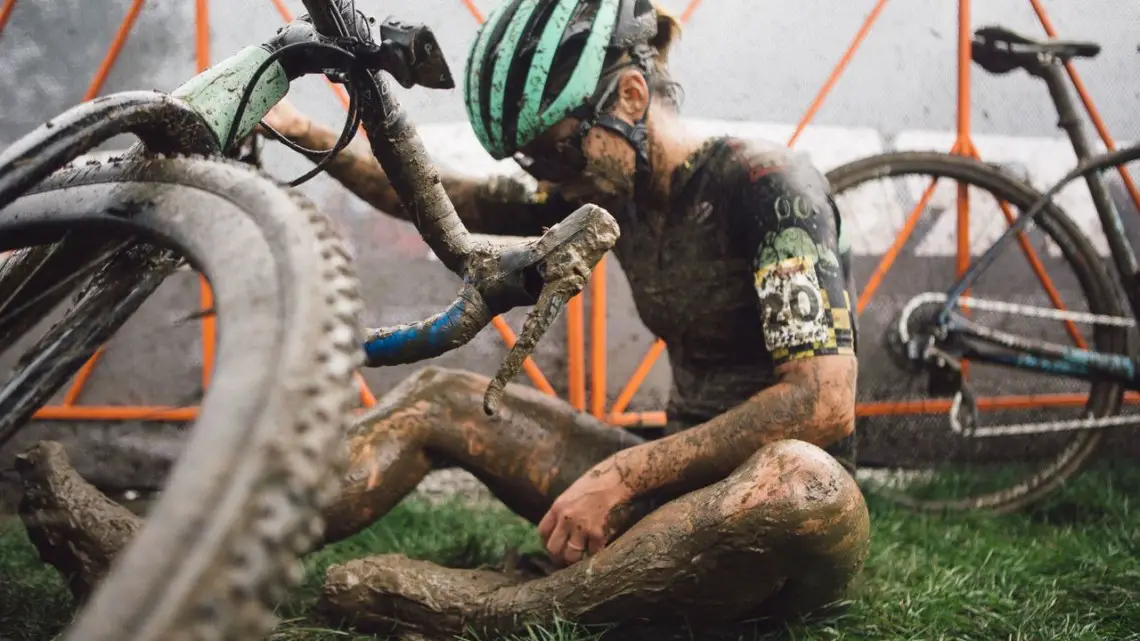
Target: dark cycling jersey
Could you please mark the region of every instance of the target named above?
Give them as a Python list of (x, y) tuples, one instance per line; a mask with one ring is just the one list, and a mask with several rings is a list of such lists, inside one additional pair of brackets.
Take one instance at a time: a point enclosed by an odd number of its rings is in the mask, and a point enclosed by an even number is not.
[[(854, 285), (850, 275), (850, 253), (841, 241), (841, 220), (824, 176), (803, 157), (782, 148), (725, 136), (708, 140), (672, 177), (670, 211), (640, 216), (637, 211), (613, 212), (622, 232), (614, 251), (628, 280), (639, 315), (646, 328), (666, 342), (673, 380), (667, 408), (668, 434), (699, 424), (740, 404), (776, 382), (776, 366), (812, 355), (855, 353)], [(827, 449), (850, 470), (854, 460), (852, 437)]]

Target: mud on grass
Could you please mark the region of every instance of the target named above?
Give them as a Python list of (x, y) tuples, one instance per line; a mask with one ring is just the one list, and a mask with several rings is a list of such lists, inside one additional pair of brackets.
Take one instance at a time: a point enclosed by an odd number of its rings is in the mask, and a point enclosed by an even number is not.
[[(771, 629), (739, 627), (717, 638), (773, 641), (777, 640), (1002, 639), (1140, 640), (1140, 466), (1130, 461), (1091, 469), (1040, 506), (1015, 515), (924, 516), (901, 511), (869, 497), (873, 529), (872, 552), (852, 602), (841, 613)], [(373, 553), (398, 552), (455, 566), (474, 566), (497, 563), (508, 546), (536, 552), (540, 546), (533, 527), (500, 508), (473, 510), (453, 502), (436, 505), (408, 500), (370, 529), (310, 556), (306, 562), (307, 578), (304, 588), (279, 613), (285, 622), (273, 637), (278, 641), (356, 641), (372, 638), (330, 629), (305, 617), (329, 564)], [(70, 600), (55, 571), (39, 563), (18, 522), (0, 522), (0, 639), (49, 640), (62, 629), (70, 615)], [(525, 641), (585, 641), (608, 638), (604, 631), (589, 631), (568, 623), (534, 630)], [(684, 630), (677, 630), (674, 639), (694, 639)]]

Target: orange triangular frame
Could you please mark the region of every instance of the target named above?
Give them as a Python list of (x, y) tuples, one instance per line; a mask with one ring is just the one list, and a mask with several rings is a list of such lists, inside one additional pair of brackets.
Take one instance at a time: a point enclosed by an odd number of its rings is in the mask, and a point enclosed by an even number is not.
[[(643, 358), (609, 410), (605, 408), (606, 385), (605, 324), (605, 259), (599, 263), (591, 280), (591, 413), (616, 425), (663, 425), (665, 412), (631, 413), (624, 411), (666, 346), (658, 339)], [(42, 408), (34, 417), (49, 420), (131, 420), (190, 421), (196, 416), (197, 407), (183, 408), (156, 406), (95, 406), (78, 404), (79, 398), (103, 351), (101, 347), (77, 373), (61, 404)], [(957, 139), (950, 152), (978, 157), (970, 135), (970, 0), (959, 0)], [(584, 341), (583, 294), (573, 298), (567, 308), (568, 378), (570, 403), (579, 410), (586, 410), (586, 387)], [(787, 145), (793, 145), (818, 111), (882, 11), (888, 0), (877, 0), (853, 40), (799, 122)], [(97, 98), (146, 0), (134, 0), (87, 91), (84, 100)], [(933, 192), (933, 181), (889, 251), (885, 254), (861, 294), (857, 307), (861, 311), (885, 276)], [(979, 398), (981, 409), (1006, 409), (1031, 406), (1084, 405), (1084, 394)], [(936, 400), (896, 403), (859, 404), (859, 415), (932, 413), (948, 411), (948, 401)], [(195, 0), (197, 65), (200, 73), (210, 66), (208, 0)], [(1115, 149), (1115, 144), (1073, 65), (1069, 62), (1066, 69), (1098, 134), (1108, 149)], [(964, 270), (969, 260), (968, 233), (968, 202), (960, 193), (958, 217), (958, 269)], [(202, 318), (203, 384), (208, 385), (213, 360), (215, 320), (211, 315)], [(1030, 246), (1022, 239), (1022, 249), (1055, 306), (1064, 306)], [(556, 393), (531, 358), (523, 366), (533, 385), (547, 394)], [(1028, 0), (1048, 36), (1056, 37), (1055, 29), (1039, 0)], [(1140, 193), (1125, 167), (1117, 168), (1134, 203), (1140, 210)], [(372, 407), (377, 401), (360, 373), (356, 373), (363, 407)], [(515, 334), (501, 317), (492, 321), (508, 348), (514, 344)], [(4, 29), (18, 0), (5, 0), (0, 9), (0, 34)], [(209, 309), (213, 301), (207, 282), (201, 278), (201, 308)], [(282, 0), (270, 0), (286, 23), (293, 18)], [(680, 18), (686, 23), (702, 0), (690, 0)], [(472, 0), (461, 0), (478, 22), (484, 18)], [(330, 84), (346, 109), (349, 98), (341, 86)], [(1006, 203), (1000, 203), (1007, 220), (1013, 220)], [(1070, 331), (1079, 345), (1083, 341), (1071, 326)]]

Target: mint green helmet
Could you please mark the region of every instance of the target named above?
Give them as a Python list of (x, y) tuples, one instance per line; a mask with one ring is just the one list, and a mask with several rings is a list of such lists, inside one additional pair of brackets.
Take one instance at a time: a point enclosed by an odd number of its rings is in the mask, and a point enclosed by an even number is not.
[[(468, 57), (465, 86), (465, 100), (469, 120), (482, 146), (496, 159), (507, 158), (518, 152), (554, 124), (588, 106), (606, 69), (620, 54), (649, 41), (657, 32), (657, 14), (650, 0), (503, 0), (479, 30)], [(552, 70), (560, 71), (570, 69), (568, 80), (556, 83), (551, 81)]]

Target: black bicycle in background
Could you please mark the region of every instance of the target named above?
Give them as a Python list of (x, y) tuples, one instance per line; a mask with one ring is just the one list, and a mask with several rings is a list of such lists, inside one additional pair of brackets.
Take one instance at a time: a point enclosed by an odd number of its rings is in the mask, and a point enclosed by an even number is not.
[[(837, 199), (853, 227), (860, 227), (854, 198), (907, 207), (918, 202), (910, 228), (923, 224), (918, 215), (950, 212), (960, 186), (986, 206), (971, 205), (970, 227), (987, 225), (999, 237), (963, 270), (935, 257), (933, 243), (944, 242), (948, 229), (931, 222), (926, 241), (911, 241), (905, 248), (931, 265), (930, 274), (911, 272), (893, 293), (881, 294), (861, 313), (864, 329), (871, 321), (884, 327), (872, 366), (861, 353), (861, 366), (895, 367), (901, 383), (870, 402), (873, 445), (860, 453), (872, 455), (876, 445), (891, 448), (891, 460), (861, 478), (869, 488), (902, 504), (923, 510), (1015, 510), (1043, 498), (1079, 470), (1100, 443), (1107, 427), (1140, 424), (1140, 416), (1119, 413), (1126, 390), (1140, 389), (1140, 360), (1136, 359), (1131, 336), (1140, 310), (1140, 267), (1120, 216), (1099, 173), (1106, 168), (1124, 166), (1140, 157), (1140, 146), (1097, 156), (1075, 107), (1063, 66), (1072, 59), (1096, 57), (1101, 48), (1093, 42), (1037, 41), (997, 26), (977, 29), (972, 44), (972, 60), (993, 75), (1022, 70), (1044, 82), (1080, 165), (1043, 195), (1003, 168), (961, 155), (932, 152), (893, 152), (855, 161), (828, 173)], [(1084, 178), (1107, 242), (1111, 265), (1054, 199), (1076, 178)], [(917, 200), (913, 195), (933, 179), (949, 188)], [(903, 185), (877, 188), (871, 182), (886, 178), (901, 179)], [(898, 396), (917, 383), (927, 386), (915, 397)], [(999, 293), (977, 293), (988, 281)], [(1032, 372), (1035, 377), (1011, 377), (1015, 372)], [(978, 390), (1004, 394), (986, 398)], [(1076, 415), (1058, 418), (1067, 409)], [(1015, 242), (1022, 251), (1009, 251)]]
[[(157, 503), (64, 637), (71, 640), (260, 639), (274, 627), (273, 609), (300, 578), (299, 560), (322, 533), (321, 511), (335, 495), (344, 466), (345, 430), (352, 414), (356, 368), (420, 361), (466, 344), (496, 316), (522, 305), (534, 307), (485, 395), (485, 411), (492, 414), (508, 382), (568, 300), (583, 289), (593, 267), (619, 237), (616, 221), (600, 207), (584, 206), (537, 239), (499, 243), (475, 239), (460, 221), (414, 128), (394, 98), (383, 73), (407, 87), (453, 88), (452, 77), (431, 29), (391, 19), (378, 25), (347, 0), (304, 0), (309, 14), (283, 27), (269, 42), (245, 48), (168, 94), (145, 91), (119, 93), (84, 103), (52, 119), (0, 153), (0, 252), (13, 251), (0, 265), (0, 362), (12, 375), (0, 380), (0, 444), (12, 437), (173, 272), (187, 263), (208, 279), (219, 324), (215, 366), (190, 435)], [(297, 78), (320, 73), (349, 89), (350, 105), (342, 136), (331, 150), (298, 150), (324, 157), (296, 185), (317, 174), (363, 124), (373, 151), (430, 248), (463, 282), (458, 297), (445, 311), (421, 322), (361, 332), (357, 277), (327, 218), (301, 195), (235, 159), (249, 134)], [(106, 159), (80, 157), (114, 136), (126, 133), (140, 139), (128, 152)]]

